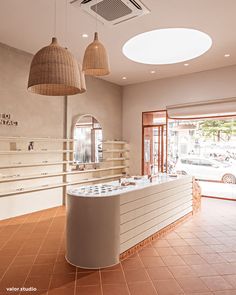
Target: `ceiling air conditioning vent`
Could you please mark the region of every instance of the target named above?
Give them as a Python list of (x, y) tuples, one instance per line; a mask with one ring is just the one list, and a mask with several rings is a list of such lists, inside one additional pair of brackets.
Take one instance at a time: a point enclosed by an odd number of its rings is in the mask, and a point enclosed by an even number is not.
[[(102, 22), (107, 23), (111, 25), (115, 25), (131, 19), (137, 17), (150, 13), (150, 11), (144, 5), (140, 0), (84, 0), (80, 2), (82, 9)], [(70, 2), (73, 3), (79, 0), (75, 0)]]

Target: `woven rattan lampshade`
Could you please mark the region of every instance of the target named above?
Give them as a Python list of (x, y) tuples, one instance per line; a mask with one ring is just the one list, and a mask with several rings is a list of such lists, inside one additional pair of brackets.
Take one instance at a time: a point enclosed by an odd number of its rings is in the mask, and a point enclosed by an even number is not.
[(83, 60), (83, 70), (86, 75), (97, 76), (104, 76), (109, 74), (110, 72), (108, 58), (106, 50), (102, 43), (98, 40), (98, 33), (96, 32), (95, 31), (94, 40), (86, 49)]
[(77, 61), (73, 55), (66, 49), (58, 45), (56, 38), (52, 38), (52, 42), (50, 45), (43, 48), (36, 53), (31, 63), (31, 64), (28, 82), (28, 90), (34, 93), (51, 96), (61, 96), (72, 95), (85, 92), (86, 91), (84, 75), (79, 66)]

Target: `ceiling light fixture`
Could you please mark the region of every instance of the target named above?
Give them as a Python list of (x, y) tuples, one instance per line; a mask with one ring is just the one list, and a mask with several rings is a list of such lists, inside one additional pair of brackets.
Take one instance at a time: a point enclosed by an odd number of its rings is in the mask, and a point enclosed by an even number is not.
[(230, 57), (230, 54), (225, 54), (224, 57), (226, 58)]
[[(28, 91), (42, 95), (55, 96), (61, 96), (72, 95), (85, 92), (86, 90), (84, 77), (82, 72), (75, 57), (66, 49), (60, 46), (57, 41), (56, 37), (53, 36), (51, 44), (39, 50), (35, 55), (31, 63), (29, 76), (28, 81)], [(56, 0), (55, 0), (54, 5), (54, 36), (56, 35)]]
[(94, 35), (94, 41), (90, 44), (88, 46), (85, 51), (83, 61), (83, 65), (82, 69), (86, 75), (95, 76), (104, 76), (109, 74), (110, 73), (108, 57), (106, 50), (103, 44), (98, 40), (97, 23), (97, 1), (96, 4), (96, 31)]
[(83, 38), (88, 38), (88, 34), (85, 33), (83, 34), (82, 35)]
[(123, 49), (123, 54), (128, 58), (133, 61), (145, 64), (172, 64), (181, 62), (189, 60), (198, 57), (203, 54), (210, 49), (212, 44), (212, 40), (209, 35), (203, 32), (194, 29), (182, 28), (168, 28), (166, 29), (161, 29), (150, 31), (137, 35), (130, 39), (124, 44)]
[(157, 72), (155, 70), (151, 70), (150, 73), (153, 74)]
[(190, 65), (187, 63), (184, 64), (185, 68), (186, 67)]
[(122, 77), (123, 80), (127, 80), (127, 77), (123, 76), (125, 77)]

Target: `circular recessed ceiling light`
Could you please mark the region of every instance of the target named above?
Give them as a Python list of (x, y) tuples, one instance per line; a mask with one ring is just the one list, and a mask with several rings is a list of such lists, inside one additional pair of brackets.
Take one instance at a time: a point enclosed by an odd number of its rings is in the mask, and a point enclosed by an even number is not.
[(210, 49), (212, 43), (212, 39), (205, 33), (194, 29), (180, 28), (169, 28), (167, 29), (163, 29), (155, 30), (147, 32), (137, 35), (126, 42), (123, 47), (123, 53), (125, 56), (133, 61), (146, 64), (172, 64), (181, 62), (195, 58), (203, 54)]
[(226, 58), (230, 57), (230, 54), (225, 54), (224, 57), (226, 57)]
[(157, 72), (155, 70), (151, 70), (150, 73), (153, 74)]
[(124, 76), (124, 77), (121, 78), (124, 80), (126, 80), (128, 78)]
[(83, 38), (88, 38), (88, 34), (85, 33), (83, 34), (82, 35)]

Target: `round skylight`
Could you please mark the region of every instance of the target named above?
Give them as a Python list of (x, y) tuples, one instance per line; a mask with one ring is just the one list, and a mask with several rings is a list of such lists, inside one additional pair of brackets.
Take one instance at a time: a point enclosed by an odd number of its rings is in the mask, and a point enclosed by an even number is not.
[(124, 44), (123, 49), (123, 54), (128, 58), (133, 61), (146, 64), (172, 64), (181, 62), (189, 60), (198, 57), (203, 54), (210, 49), (212, 44), (212, 40), (210, 36), (203, 32), (194, 29), (180, 28), (169, 28), (167, 29), (160, 29), (147, 32), (137, 35), (130, 39)]

